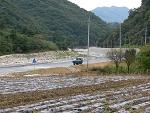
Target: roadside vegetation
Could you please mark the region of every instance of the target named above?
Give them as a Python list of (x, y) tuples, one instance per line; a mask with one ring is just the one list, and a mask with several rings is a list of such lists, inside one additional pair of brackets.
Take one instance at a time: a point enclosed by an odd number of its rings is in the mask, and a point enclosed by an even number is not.
[(150, 72), (150, 45), (147, 45), (141, 48), (139, 53), (137, 53), (135, 49), (129, 48), (131, 49), (126, 49), (125, 51), (117, 50), (113, 50), (107, 53), (108, 58), (112, 61), (112, 63), (106, 66), (102, 67), (94, 67), (89, 70), (92, 72), (97, 72), (99, 74), (115, 74), (113, 73), (118, 74), (149, 74)]

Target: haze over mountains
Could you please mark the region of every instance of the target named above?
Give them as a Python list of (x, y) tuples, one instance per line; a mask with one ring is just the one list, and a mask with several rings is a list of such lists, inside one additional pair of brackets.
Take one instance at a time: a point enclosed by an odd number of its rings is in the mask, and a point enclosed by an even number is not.
[(126, 19), (128, 18), (129, 14), (129, 9), (126, 7), (117, 7), (114, 6), (110, 7), (98, 7), (91, 11), (94, 13), (96, 13), (94, 14), (100, 17), (100, 18), (108, 23), (116, 22), (121, 23)]

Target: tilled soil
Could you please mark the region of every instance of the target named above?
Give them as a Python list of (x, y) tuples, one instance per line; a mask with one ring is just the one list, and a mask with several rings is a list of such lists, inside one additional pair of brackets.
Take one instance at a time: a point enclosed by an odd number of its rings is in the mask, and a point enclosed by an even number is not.
[(150, 111), (150, 83), (145, 83), (128, 87), (127, 87), (116, 89), (110, 89), (106, 91), (99, 91), (91, 93), (85, 94), (80, 94), (73, 96), (55, 99), (50, 100), (24, 106), (22, 106), (0, 110), (0, 112), (13, 112), (18, 113), (18, 112), (22, 113), (22, 112), (26, 113), (29, 112), (50, 113), (97, 113), (114, 113), (112, 112), (119, 113), (145, 113), (149, 113)]
[(10, 93), (25, 92), (29, 91), (44, 90), (60, 88), (76, 86), (86, 85), (90, 85), (99, 84), (111, 81), (115, 81), (128, 80), (141, 79), (145, 77), (139, 76), (48, 76), (46, 77), (26, 77), (14, 78), (4, 77), (0, 78), (0, 94), (6, 94)]
[[(34, 89), (37, 90), (44, 90), (41, 88), (43, 88), (53, 81), (53, 83), (58, 84), (63, 81), (63, 84), (57, 86), (62, 87), (62, 88), (53, 91), (55, 87), (51, 87), (52, 89), (50, 92), (45, 92), (43, 91), (43, 96), (41, 97), (47, 98), (46, 95), (51, 95), (51, 99), (41, 100), (40, 102), (36, 102), (33, 104), (29, 104), (27, 101), (28, 104), (21, 104), (21, 99), (17, 99), (16, 100), (16, 101), (20, 101), (20, 105), (18, 105), (15, 107), (8, 107), (4, 109), (0, 109), (0, 112), (27, 113), (33, 112), (34, 113), (114, 113), (112, 112), (119, 113), (150, 113), (150, 82), (148, 77), (145, 83), (145, 77), (126, 76), (122, 77), (121, 76), (97, 77), (85, 77), (81, 78), (70, 76), (69, 78), (63, 77), (58, 79), (57, 77), (52, 78), (44, 77), (30, 78), (26, 78), (16, 79), (16, 81), (9, 78), (3, 78), (3, 80), (8, 81), (6, 82), (10, 84), (9, 87), (13, 86), (12, 87), (12, 89), (16, 87), (18, 82), (23, 81), (24, 84), (30, 84), (34, 83), (34, 85), (33, 86), (39, 85)], [(17, 95), (23, 95), (23, 97), (19, 96), (18, 97), (23, 98), (25, 98), (26, 94), (22, 93), (18, 94), (16, 90), (9, 90), (8, 85), (7, 87), (3, 89), (8, 89), (4, 92), (7, 94), (1, 93), (0, 97), (1, 96), (5, 96), (0, 99), (2, 102), (4, 97), (5, 99), (6, 97), (5, 101), (10, 101), (11, 96), (12, 94), (15, 98), (15, 94), (16, 92), (16, 99)], [(28, 96), (33, 96), (37, 95), (38, 96), (34, 98), (40, 99), (38, 93), (34, 95), (32, 92), (29, 92)], [(18, 85), (22, 88), (24, 87), (23, 83), (22, 85)], [(44, 89), (49, 89), (52, 85), (52, 84), (48, 87)], [(30, 91), (33, 87), (27, 86), (25, 87), (29, 87)], [(56, 98), (55, 99), (55, 94), (60, 95)], [(43, 81), (47, 81), (49, 83), (47, 83)], [(67, 88), (63, 89), (65, 86)], [(9, 98), (7, 98), (8, 95)], [(96, 84), (94, 85), (91, 84)]]

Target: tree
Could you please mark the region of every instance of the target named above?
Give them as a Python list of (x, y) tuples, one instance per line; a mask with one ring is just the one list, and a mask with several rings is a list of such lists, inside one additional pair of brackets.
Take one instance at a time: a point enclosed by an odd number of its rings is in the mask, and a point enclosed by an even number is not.
[(138, 61), (141, 67), (142, 68), (143, 68), (145, 72), (146, 72), (150, 71), (150, 45), (147, 45), (142, 48), (141, 49), (141, 50), (138, 56)]
[(114, 50), (109, 51), (107, 54), (108, 58), (114, 62), (116, 67), (116, 72), (118, 72), (119, 64), (120, 64), (122, 60), (124, 55), (122, 51), (120, 50), (112, 49)]
[(134, 63), (136, 56), (136, 50), (134, 49), (128, 49), (130, 50), (126, 50), (124, 55), (124, 59), (127, 65), (128, 70), (128, 74), (130, 71), (130, 67), (132, 63)]

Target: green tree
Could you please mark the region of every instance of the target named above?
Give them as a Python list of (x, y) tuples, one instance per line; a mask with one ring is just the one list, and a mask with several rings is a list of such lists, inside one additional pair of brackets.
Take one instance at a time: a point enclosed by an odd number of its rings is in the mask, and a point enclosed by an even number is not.
[(143, 68), (145, 72), (149, 72), (150, 70), (150, 45), (145, 45), (147, 46), (142, 47), (140, 52), (138, 56), (138, 61), (141, 67), (142, 68)]

